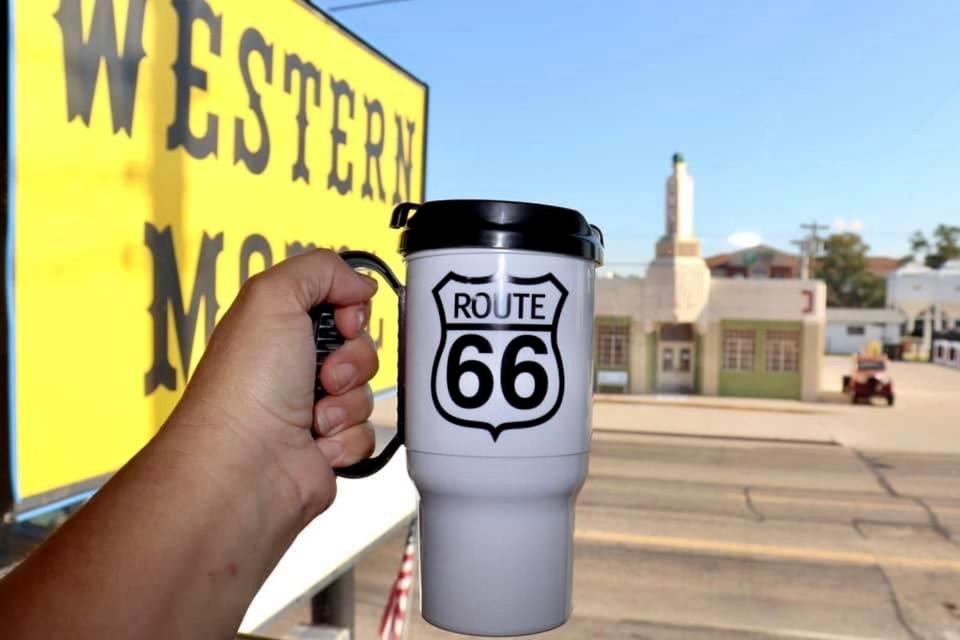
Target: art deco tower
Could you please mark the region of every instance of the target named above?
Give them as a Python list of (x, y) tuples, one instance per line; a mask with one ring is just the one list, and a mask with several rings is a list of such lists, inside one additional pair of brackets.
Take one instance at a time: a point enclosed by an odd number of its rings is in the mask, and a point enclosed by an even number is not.
[(694, 201), (694, 184), (682, 154), (676, 153), (673, 157), (672, 175), (666, 179), (665, 232), (656, 245), (656, 256), (647, 273), (646, 302), (653, 310), (657, 322), (686, 323), (696, 322), (707, 301), (710, 284), (710, 273), (701, 255), (700, 243), (693, 233)]

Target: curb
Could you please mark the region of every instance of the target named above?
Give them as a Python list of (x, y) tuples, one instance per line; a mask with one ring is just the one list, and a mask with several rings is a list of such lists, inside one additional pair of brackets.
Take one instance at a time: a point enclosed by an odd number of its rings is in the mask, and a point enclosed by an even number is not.
[(727, 435), (715, 433), (676, 432), (628, 429), (598, 426), (594, 425), (592, 431), (603, 433), (633, 435), (649, 437), (683, 438), (746, 442), (752, 442), (791, 445), (814, 446), (844, 446), (832, 437), (822, 438), (798, 438), (767, 436), (733, 435)]
[(633, 404), (649, 406), (677, 407), (699, 409), (709, 409), (773, 413), (781, 413), (805, 415), (822, 415), (835, 413), (827, 409), (786, 406), (780, 407), (763, 404), (729, 404), (721, 402), (660, 399), (655, 396), (632, 396), (626, 395), (620, 396), (609, 394), (594, 394), (594, 402), (601, 404)]

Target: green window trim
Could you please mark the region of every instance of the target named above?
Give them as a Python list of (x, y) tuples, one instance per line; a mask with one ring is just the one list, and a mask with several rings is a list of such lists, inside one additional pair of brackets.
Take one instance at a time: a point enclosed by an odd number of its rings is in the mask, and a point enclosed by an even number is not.
[[(735, 320), (722, 320), (720, 324), (718, 394), (724, 396), (759, 397), (793, 399), (801, 399), (803, 369), (807, 363), (804, 357), (804, 344), (805, 338), (802, 322), (789, 321)], [(767, 371), (767, 332), (796, 331), (799, 337), (797, 359), (799, 368), (795, 371)], [(749, 330), (755, 332), (755, 338), (753, 358), (753, 371), (723, 369), (724, 330)]]
[(599, 315), (595, 317), (595, 325), (618, 326), (629, 326), (631, 323), (631, 316), (615, 316)]
[(645, 387), (645, 391), (649, 393), (653, 393), (657, 387), (658, 355), (658, 334), (655, 329), (646, 335), (647, 345), (647, 375)]
[[(621, 372), (626, 374), (626, 384), (622, 392), (629, 392), (631, 381), (630, 368), (631, 362), (630, 345), (634, 338), (631, 329), (631, 318), (627, 316), (595, 316), (593, 351), (593, 388), (595, 392), (611, 391), (618, 389), (619, 385), (606, 385), (599, 382), (600, 371)], [(601, 347), (601, 333), (603, 328), (617, 328), (619, 333), (625, 333), (625, 342), (621, 347), (623, 362), (613, 362), (620, 358), (609, 359), (601, 365), (601, 355), (610, 356)]]

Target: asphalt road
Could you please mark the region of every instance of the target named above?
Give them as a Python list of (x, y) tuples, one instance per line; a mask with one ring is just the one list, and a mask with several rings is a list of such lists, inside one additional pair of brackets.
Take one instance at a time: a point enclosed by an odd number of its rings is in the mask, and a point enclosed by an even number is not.
[[(960, 640), (960, 456), (861, 451), (839, 445), (783, 443), (760, 440), (661, 436), (596, 430), (590, 476), (578, 500), (574, 616), (566, 626), (540, 637), (568, 640), (590, 638), (712, 639), (808, 639), (812, 640), (917, 639)], [(404, 533), (398, 531), (359, 563), (357, 570), (357, 639), (377, 638), (377, 624), (400, 559)], [(408, 639), (448, 639), (455, 636), (435, 629), (420, 618), (415, 606)], [(729, 420), (736, 420), (738, 412), (729, 410)]]

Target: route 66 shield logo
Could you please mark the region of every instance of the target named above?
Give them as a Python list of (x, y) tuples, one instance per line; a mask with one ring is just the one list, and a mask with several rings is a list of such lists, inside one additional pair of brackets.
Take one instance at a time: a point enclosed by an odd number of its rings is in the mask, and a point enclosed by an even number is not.
[(449, 271), (432, 290), (441, 324), (441, 337), (431, 372), (431, 394), (436, 410), (448, 421), (459, 426), (486, 430), (495, 442), (505, 430), (535, 427), (549, 420), (559, 409), (564, 397), (564, 369), (557, 336), (558, 326), (568, 291), (551, 272), (537, 277), (517, 277), (502, 273), (473, 278)]

